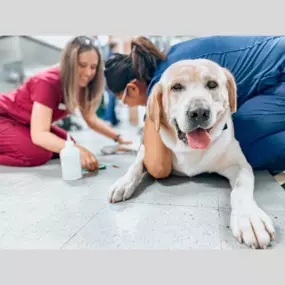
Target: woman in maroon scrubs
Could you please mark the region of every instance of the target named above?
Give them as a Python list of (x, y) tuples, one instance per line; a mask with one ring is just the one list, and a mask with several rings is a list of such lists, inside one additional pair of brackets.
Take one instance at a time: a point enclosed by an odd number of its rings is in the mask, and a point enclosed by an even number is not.
[[(132, 143), (124, 139), (96, 116), (96, 109), (101, 100), (104, 88), (103, 60), (97, 47), (93, 45), (93, 40), (87, 37), (81, 36), (73, 39), (64, 49), (59, 67), (52, 67), (33, 76), (15, 91), (5, 94), (0, 94), (0, 165), (15, 166), (37, 166), (45, 164), (55, 155), (59, 153), (64, 146), (67, 134), (64, 130), (52, 124), (54, 122), (65, 117), (73, 112), (76, 107), (80, 109), (83, 117), (90, 128), (122, 144)], [(91, 170), (98, 169), (98, 163), (94, 155), (82, 146), (76, 144), (81, 153), (82, 167)]]

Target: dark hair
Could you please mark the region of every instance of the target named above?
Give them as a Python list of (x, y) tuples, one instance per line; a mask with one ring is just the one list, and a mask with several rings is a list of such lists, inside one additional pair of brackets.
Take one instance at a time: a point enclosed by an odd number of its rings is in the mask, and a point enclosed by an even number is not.
[(114, 93), (118, 93), (123, 91), (128, 83), (133, 79), (137, 79), (141, 81), (145, 81), (148, 85), (152, 78), (157, 65), (159, 62), (166, 59), (166, 55), (162, 52), (148, 39), (144, 37), (139, 37), (132, 40), (131, 45), (131, 52), (129, 55), (121, 54), (115, 54), (106, 61), (105, 66), (105, 76), (107, 85), (110, 90)]
[(110, 42), (109, 45), (109, 49), (112, 50), (119, 44), (115, 42)]

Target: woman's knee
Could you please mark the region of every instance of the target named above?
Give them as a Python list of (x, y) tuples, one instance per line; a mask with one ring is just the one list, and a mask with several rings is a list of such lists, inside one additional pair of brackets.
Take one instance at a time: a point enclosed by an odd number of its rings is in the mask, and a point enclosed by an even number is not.
[(28, 166), (38, 166), (46, 164), (52, 157), (54, 153), (41, 147), (33, 143), (29, 137), (27, 139), (26, 137), (25, 145), (24, 143), (23, 147), (19, 148), (19, 156), (21, 156), (25, 162), (27, 167)]
[(16, 145), (14, 145), (14, 155), (15, 155), (22, 160), (24, 165), (27, 166), (38, 166), (46, 164), (52, 157), (54, 153), (41, 147), (33, 143), (30, 137), (24, 136), (23, 137), (23, 144), (17, 148), (16, 149)]
[(0, 146), (1, 152), (6, 155), (3, 159), (7, 160), (7, 164), (8, 163), (15, 166), (37, 166), (42, 165), (48, 162), (52, 157), (54, 153), (34, 144), (32, 141), (30, 134), (30, 129), (26, 126), (16, 123), (9, 119), (6, 123), (4, 131), (1, 132), (1, 137)]
[(46, 164), (51, 158), (52, 158), (53, 154), (52, 152), (44, 149), (40, 149), (39, 147), (35, 146), (34, 147), (30, 147), (30, 148), (23, 151), (19, 151), (13, 154), (10, 154), (14, 157), (15, 155), (19, 160), (19, 166), (38, 166)]
[(52, 158), (53, 154), (53, 153), (49, 151), (39, 147), (35, 146), (33, 149), (29, 149), (26, 153), (23, 154), (23, 160), (26, 166), (40, 166), (45, 164)]
[(263, 137), (269, 131), (265, 130), (264, 131), (263, 120), (259, 117), (257, 117), (252, 114), (252, 117), (247, 114), (239, 113), (238, 111), (233, 118), (234, 130), (236, 139), (238, 140), (241, 145), (244, 145), (252, 143), (257, 140)]
[(30, 167), (43, 165), (47, 163), (51, 158), (53, 154), (51, 152), (43, 150), (44, 151), (40, 151), (36, 150), (32, 155), (30, 152), (28, 153), (24, 151), (16, 151), (7, 153), (4, 155), (0, 155), (0, 164), (3, 165), (19, 167)]
[(263, 170), (267, 170), (271, 171), (276, 170), (285, 170), (285, 146), (283, 142), (285, 141), (285, 131), (277, 133), (272, 135), (266, 136), (259, 140), (258, 140), (251, 144), (247, 144), (241, 147), (249, 163), (254, 169)]
[(236, 137), (242, 144), (246, 144), (254, 142), (268, 136), (272, 135), (276, 133), (281, 132), (285, 129), (285, 116), (283, 110), (285, 106), (284, 99), (284, 95), (280, 95), (280, 91), (278, 86), (279, 85), (275, 86), (265, 94), (260, 94), (255, 96), (244, 103), (240, 106), (235, 114), (233, 114), (233, 119), (235, 130)]

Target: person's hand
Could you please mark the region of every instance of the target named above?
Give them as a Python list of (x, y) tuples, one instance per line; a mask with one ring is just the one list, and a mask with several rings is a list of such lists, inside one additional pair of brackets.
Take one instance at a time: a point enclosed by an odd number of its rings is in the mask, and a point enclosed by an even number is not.
[(82, 168), (84, 168), (89, 171), (93, 171), (98, 169), (99, 168), (99, 164), (95, 156), (89, 151), (85, 148), (77, 145), (78, 149), (79, 148), (81, 156), (81, 162)]
[(117, 142), (119, 143), (117, 144), (123, 144), (128, 145), (133, 143), (133, 141), (129, 140), (126, 139), (121, 136), (119, 137)]

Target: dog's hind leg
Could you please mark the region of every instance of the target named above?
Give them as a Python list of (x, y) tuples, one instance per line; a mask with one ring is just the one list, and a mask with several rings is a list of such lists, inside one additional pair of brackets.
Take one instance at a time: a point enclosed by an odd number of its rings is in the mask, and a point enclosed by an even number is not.
[(110, 187), (108, 195), (108, 200), (110, 203), (114, 203), (127, 200), (131, 197), (139, 183), (143, 175), (144, 167), (144, 145), (141, 145), (137, 155), (136, 158), (135, 162), (130, 166), (126, 174), (120, 178)]

